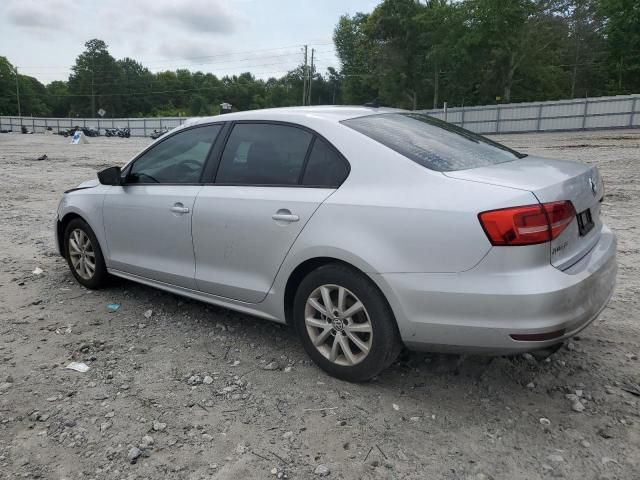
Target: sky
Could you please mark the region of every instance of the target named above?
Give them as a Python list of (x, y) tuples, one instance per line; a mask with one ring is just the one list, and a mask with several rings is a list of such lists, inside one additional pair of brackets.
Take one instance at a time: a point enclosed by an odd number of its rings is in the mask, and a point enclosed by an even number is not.
[(333, 31), (340, 15), (372, 11), (379, 0), (61, 0), (3, 0), (0, 12), (0, 56), (5, 56), (23, 74), (33, 76), (45, 84), (55, 80), (66, 80), (77, 56), (84, 50), (84, 42), (96, 37), (105, 41), (111, 54), (117, 59), (129, 57), (139, 61), (153, 71), (187, 68), (193, 71), (211, 72), (220, 77), (250, 71), (260, 78), (283, 75), (303, 61), (303, 44), (316, 49), (316, 64), (319, 72), (324, 72), (328, 66), (339, 66), (332, 40)]

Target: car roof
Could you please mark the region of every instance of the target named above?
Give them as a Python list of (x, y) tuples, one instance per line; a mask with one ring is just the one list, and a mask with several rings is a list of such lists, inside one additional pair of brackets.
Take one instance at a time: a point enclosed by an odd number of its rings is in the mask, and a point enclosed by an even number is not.
[(305, 120), (323, 120), (337, 122), (352, 118), (385, 113), (403, 112), (404, 110), (382, 107), (377, 108), (373, 107), (359, 106), (332, 106), (325, 106), (285, 107), (236, 112), (222, 115), (207, 117), (196, 117), (187, 119), (182, 126), (188, 126), (206, 123), (225, 121), (256, 120), (267, 121), (278, 121), (298, 123), (306, 123)]

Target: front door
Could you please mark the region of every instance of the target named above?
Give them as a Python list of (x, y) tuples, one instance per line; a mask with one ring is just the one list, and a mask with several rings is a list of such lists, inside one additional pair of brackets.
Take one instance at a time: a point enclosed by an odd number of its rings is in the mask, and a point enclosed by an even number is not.
[(212, 146), (221, 127), (217, 125), (208, 125), (183, 130), (161, 141), (138, 157), (126, 171), (125, 185), (111, 187), (105, 196), (103, 208), (103, 216), (109, 259), (109, 268), (178, 286), (195, 289), (195, 264), (191, 231), (191, 225), (195, 199), (201, 188), (201, 174)]

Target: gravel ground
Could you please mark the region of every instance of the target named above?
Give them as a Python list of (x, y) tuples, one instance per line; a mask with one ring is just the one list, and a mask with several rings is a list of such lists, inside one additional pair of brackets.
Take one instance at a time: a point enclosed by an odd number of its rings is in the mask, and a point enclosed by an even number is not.
[[(309, 362), (294, 334), (288, 328), (123, 281), (95, 293), (80, 288), (55, 250), (51, 227), (61, 192), (94, 175), (97, 169), (122, 163), (148, 143), (147, 139), (90, 138), (90, 144), (73, 146), (59, 136), (0, 134), (0, 164), (2, 168), (0, 227), (0, 478), (102, 479), (307, 478), (513, 479), (517, 478), (640, 479), (640, 331), (639, 294), (640, 130), (500, 136), (501, 141), (525, 152), (598, 164), (607, 183), (603, 217), (619, 236), (619, 285), (609, 306), (592, 326), (544, 362), (525, 356), (510, 358), (463, 357), (409, 353), (373, 382), (354, 385), (328, 377)], [(84, 362), (91, 367), (85, 374), (63, 368), (71, 361)], [(110, 303), (121, 304), (116, 313), (107, 311)], [(48, 161), (34, 160), (47, 153)]]

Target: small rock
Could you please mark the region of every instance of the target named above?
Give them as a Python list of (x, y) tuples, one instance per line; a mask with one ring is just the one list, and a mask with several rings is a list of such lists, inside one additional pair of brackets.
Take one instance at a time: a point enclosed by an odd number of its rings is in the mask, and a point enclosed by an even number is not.
[(393, 405), (392, 403), (392, 407), (395, 411), (399, 411), (400, 409), (399, 405), (398, 405), (394, 403)]
[(322, 476), (327, 476), (331, 473), (329, 467), (323, 464), (320, 464), (315, 468), (314, 473), (315, 475)]
[(278, 471), (276, 467), (275, 467), (271, 469), (270, 472), (273, 475), (277, 475)]
[(421, 419), (421, 417), (415, 416), (411, 417), (410, 416), (410, 421), (415, 422), (419, 422)]
[(130, 463), (135, 464), (140, 456), (142, 455), (142, 451), (138, 448), (136, 447), (132, 447), (129, 451), (127, 457), (130, 462)]
[(601, 437), (605, 439), (609, 439), (614, 438), (614, 434), (613, 434), (612, 430), (606, 427), (604, 427), (599, 429), (597, 433)]
[(42, 274), (43, 272), (43, 271), (40, 267), (36, 267), (33, 271), (32, 273), (37, 276)]
[(551, 421), (547, 418), (543, 417), (539, 419), (540, 424), (547, 426), (551, 425)]
[(146, 449), (154, 445), (154, 440), (150, 435), (146, 435), (142, 437), (140, 447)]
[(189, 378), (187, 383), (190, 385), (198, 385), (202, 384), (202, 378), (198, 375), (194, 375)]
[(399, 450), (397, 454), (399, 460), (403, 461), (407, 461), (408, 459), (408, 458), (405, 453), (401, 450)]
[(213, 379), (212, 377), (207, 375), (207, 376), (204, 377), (202, 383), (203, 381), (203, 384), (209, 385), (213, 383)]
[(293, 432), (291, 431), (286, 431), (282, 436), (283, 439), (288, 439), (292, 437), (293, 436)]
[(552, 454), (547, 457), (547, 459), (551, 462), (556, 463), (560, 463), (564, 462), (564, 458), (560, 455), (556, 454)]
[(625, 355), (627, 359), (632, 360), (638, 360), (638, 355), (633, 353), (629, 353)]
[(529, 382), (526, 386), (526, 388), (530, 389), (534, 389), (535, 388), (535, 384), (533, 382)]
[(292, 371), (292, 367), (288, 366), (284, 368), (284, 372), (286, 373), (290, 373)]
[(573, 402), (572, 406), (572, 410), (579, 413), (583, 412), (585, 410), (585, 406), (578, 400), (577, 400)]
[(534, 356), (529, 353), (525, 353), (521, 355), (523, 356), (522, 357), (525, 361), (531, 365), (537, 365), (537, 361)]
[(145, 311), (143, 315), (147, 319), (151, 318), (153, 314), (153, 310), (149, 309)]
[(235, 451), (236, 451), (237, 454), (242, 454), (246, 453), (247, 449), (247, 447), (246, 446), (242, 444), (238, 444)]
[(582, 440), (580, 443), (583, 448), (590, 448), (591, 446), (590, 442), (589, 442), (586, 440)]
[(110, 411), (112, 412), (109, 412), (105, 414), (105, 418), (113, 418), (115, 416), (115, 412), (114, 411)]
[(271, 371), (278, 370), (279, 368), (278, 364), (276, 362), (272, 361), (262, 367), (263, 370)]
[(158, 421), (154, 421), (152, 427), (154, 431), (163, 431), (166, 429), (167, 425), (168, 424), (164, 423)]
[(111, 422), (105, 422), (100, 425), (100, 429), (101, 433), (103, 433), (110, 428), (111, 428), (112, 424)]

